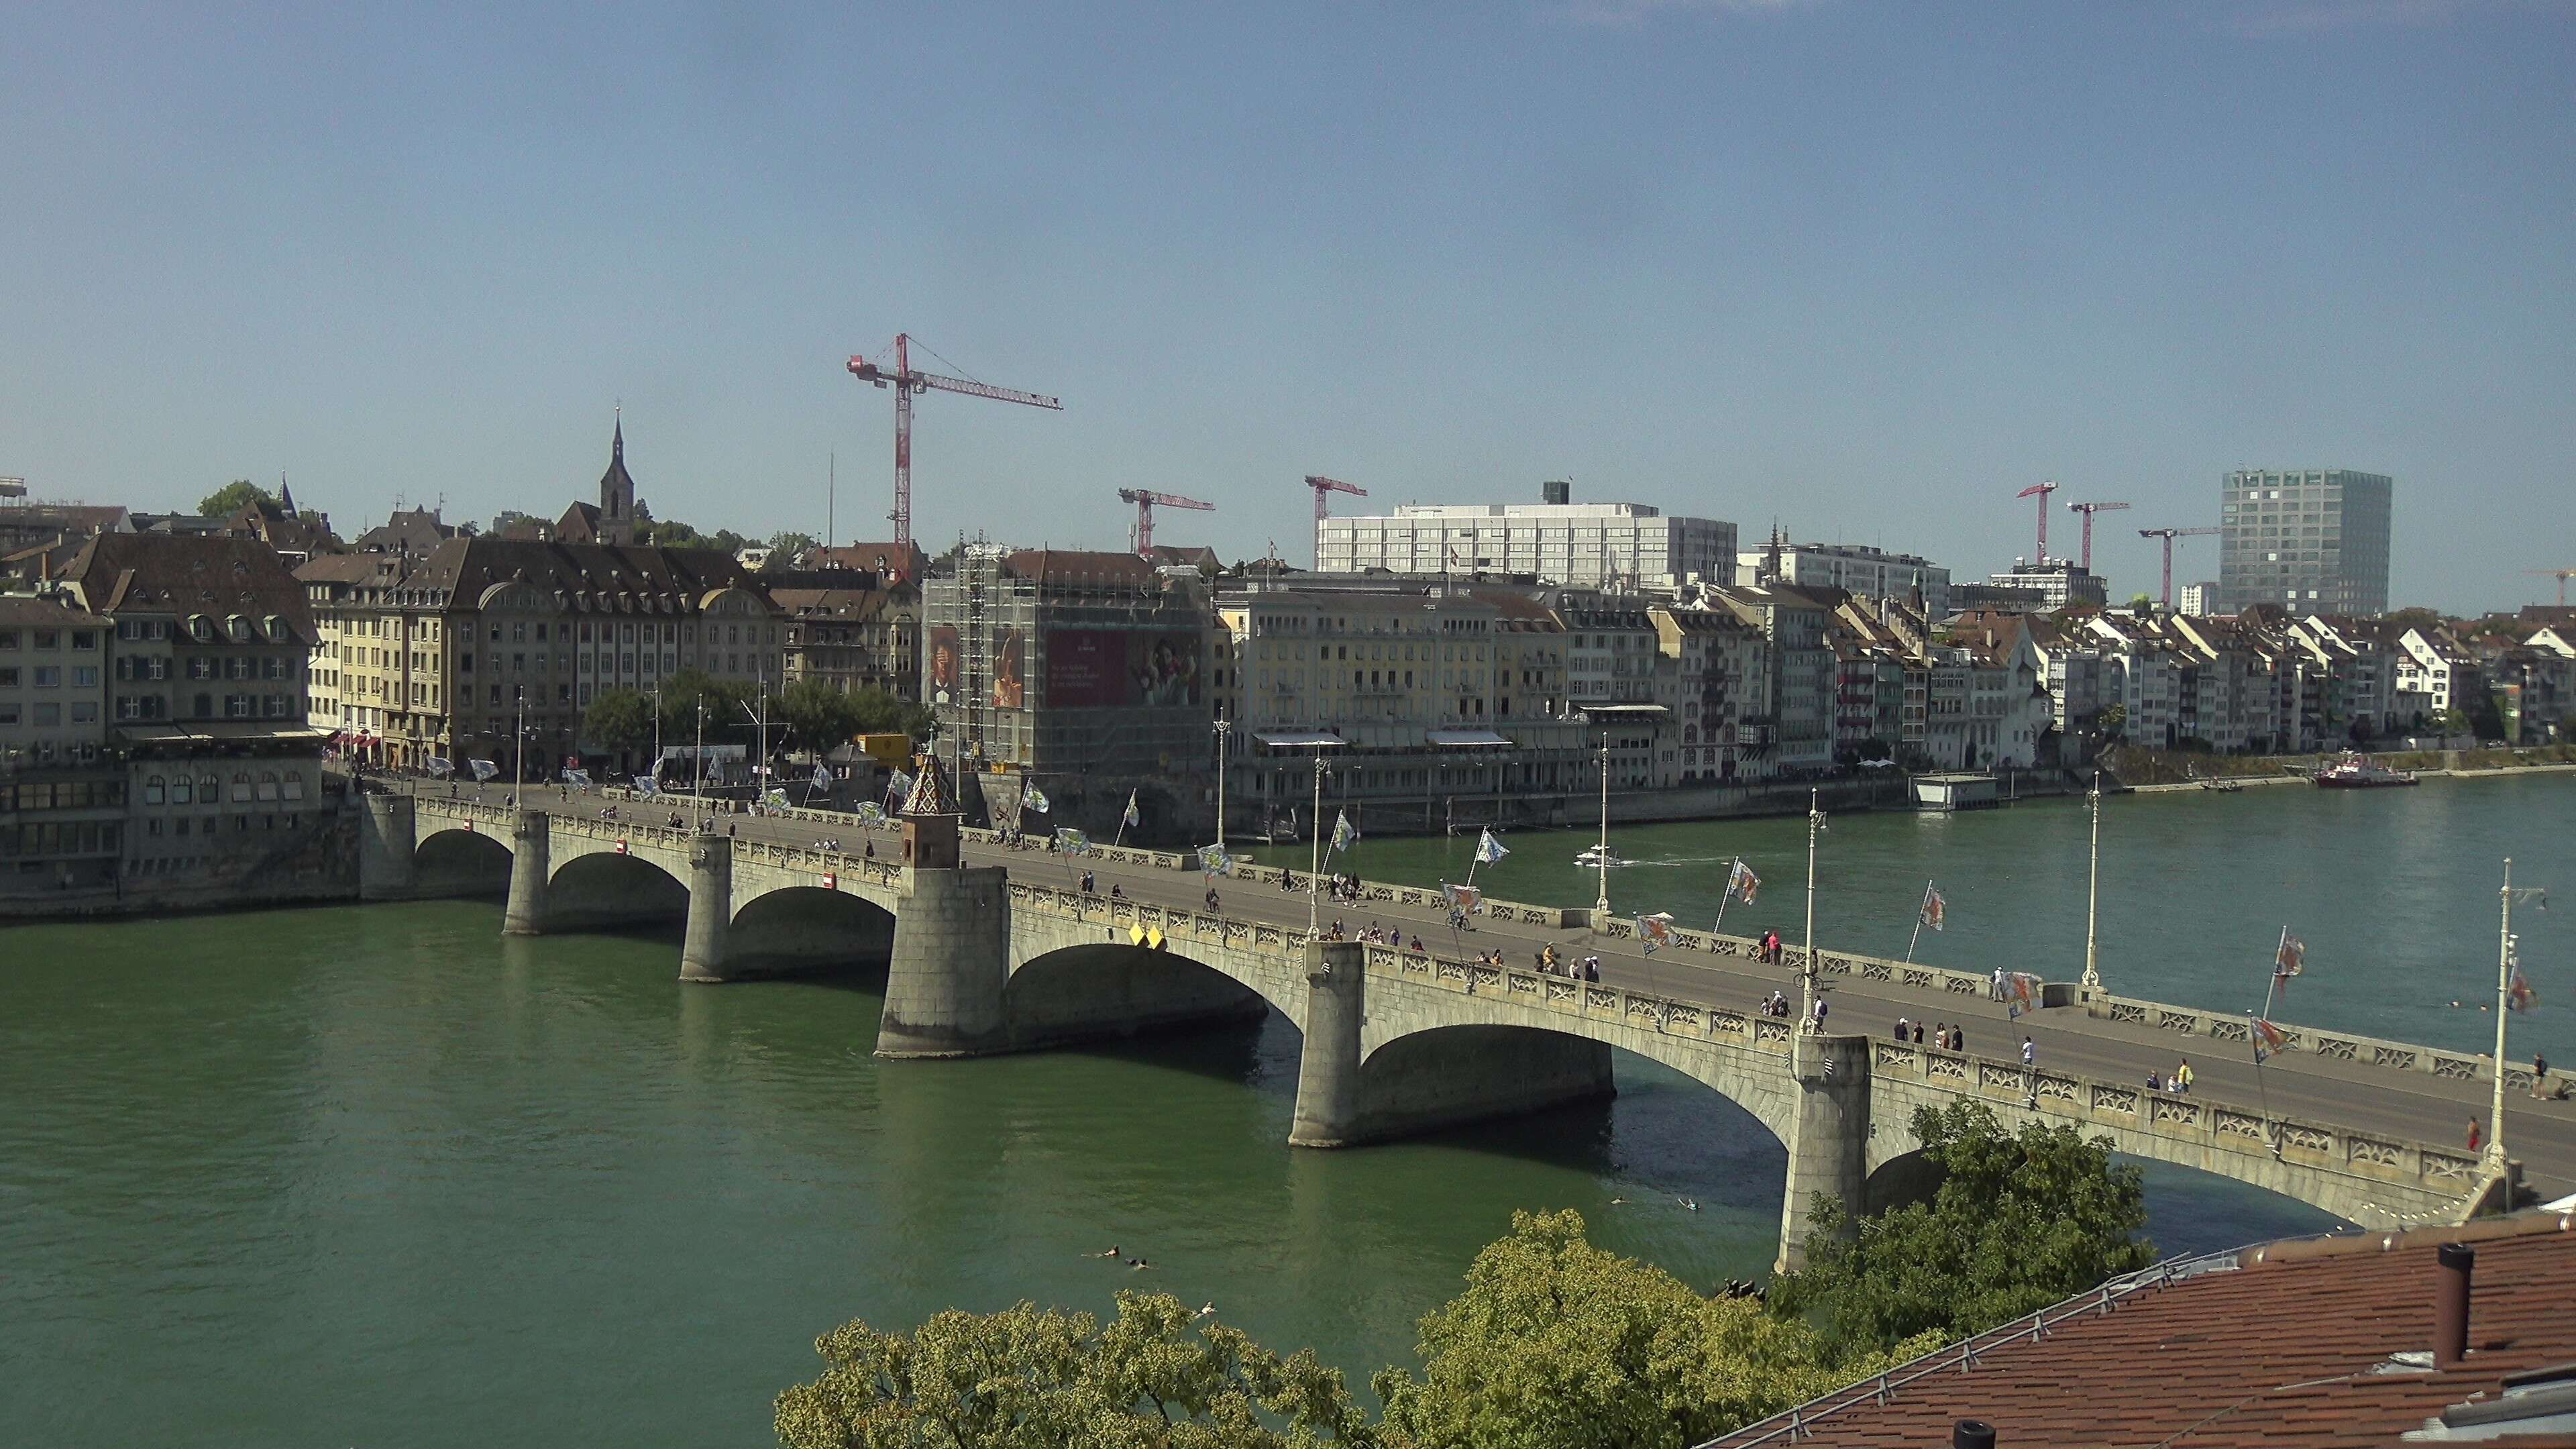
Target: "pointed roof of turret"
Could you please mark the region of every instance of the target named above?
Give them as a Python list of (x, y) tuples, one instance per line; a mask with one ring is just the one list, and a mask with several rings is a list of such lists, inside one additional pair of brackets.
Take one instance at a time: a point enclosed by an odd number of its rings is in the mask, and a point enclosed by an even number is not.
[(622, 409), (613, 428), (611, 461), (601, 480), (602, 497), (616, 496), (632, 498), (634, 483), (623, 458)]
[(936, 755), (925, 751), (918, 759), (912, 786), (901, 809), (902, 814), (910, 816), (938, 816), (958, 813), (951, 803), (941, 780)]

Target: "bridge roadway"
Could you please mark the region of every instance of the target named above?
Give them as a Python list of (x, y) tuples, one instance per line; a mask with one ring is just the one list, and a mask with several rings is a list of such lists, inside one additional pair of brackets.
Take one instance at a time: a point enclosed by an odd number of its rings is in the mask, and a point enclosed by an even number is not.
[[(1875, 1037), (1884, 1049), (1896, 1018), (1959, 1023), (1972, 1056), (2015, 1058), (2022, 1035), (2032, 1037), (2041, 1068), (2101, 1081), (2142, 1084), (2148, 1072), (2167, 1072), (2189, 1051), (2197, 1080), (2196, 1101), (2260, 1106), (2265, 1117), (2336, 1124), (2353, 1132), (2465, 1151), (2466, 1125), (2488, 1113), (2491, 1085), (2307, 1054), (2278, 1056), (2257, 1073), (2239, 1045), (2181, 1038), (2141, 1021), (2117, 1021), (2067, 1008), (2038, 1011), (2012, 1022), (2000, 1002), (1853, 975), (1830, 978), (1833, 1029)], [(1604, 987), (1750, 1014), (1774, 989), (1795, 996), (1800, 986), (1795, 967), (1670, 951), (1647, 955), (1631, 940), (1595, 934), (1580, 924), (1558, 927), (1488, 917), (1454, 938), (1439, 907), (1376, 899), (1352, 905), (1325, 900), (1320, 917), (1357, 931), (1374, 922), (1422, 939), (1435, 955), (1452, 958), (1499, 949), (1507, 966), (1526, 972), (1540, 947), (1554, 943), (1563, 956), (1600, 955)], [(1014, 881), (1069, 890), (1083, 868), (1094, 872), (1098, 892), (1177, 911), (1204, 912), (1204, 879), (1196, 873), (1100, 859), (1073, 862), (1050, 853), (967, 843), (964, 864), (1005, 867)], [(2507, 1140), (2529, 1183), (2554, 1196), (2576, 1181), (2576, 1103), (2541, 1102), (2509, 1092)], [(836, 836), (853, 855), (872, 839), (881, 858), (894, 855), (895, 831), (796, 818), (725, 816), (718, 823), (742, 840), (809, 848)], [(1221, 914), (1302, 933), (1308, 916), (1305, 894), (1231, 880), (1220, 884)], [(601, 796), (529, 790), (524, 804), (569, 819), (596, 821)], [(662, 823), (681, 802), (623, 802), (629, 821)], [(463, 786), (454, 795), (492, 806), (507, 805), (507, 788)], [(424, 788), (424, 807), (449, 792)]]

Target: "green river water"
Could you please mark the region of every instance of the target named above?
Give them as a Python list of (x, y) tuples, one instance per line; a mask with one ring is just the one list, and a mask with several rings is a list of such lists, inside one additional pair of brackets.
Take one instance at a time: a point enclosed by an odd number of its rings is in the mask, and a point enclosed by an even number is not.
[[(1167, 1289), (1283, 1348), (1310, 1346), (1357, 1376), (1410, 1356), (1412, 1320), (1453, 1291), (1468, 1260), (1521, 1206), (1582, 1208), (1602, 1241), (1703, 1283), (1768, 1267), (1784, 1156), (1750, 1118), (1680, 1077), (1624, 1056), (1616, 1103), (1358, 1152), (1286, 1149), (1298, 1040), (1286, 1022), (1123, 1047), (938, 1064), (873, 1061), (881, 979), (682, 986), (672, 937), (500, 938), (497, 905), (455, 902), (0, 929), (0, 1418), (16, 1443), (196, 1445), (766, 1444), (773, 1392), (813, 1369), (812, 1336), (851, 1315), (901, 1327), (949, 1305), (990, 1309), (1024, 1297), (1102, 1311), (1120, 1286)], [(2560, 776), (2337, 797), (2308, 791), (2113, 801), (2105, 817), (2105, 968), (2118, 990), (2228, 1006), (2258, 974), (2283, 915), (2312, 943), (2298, 1018), (2468, 1046), (2489, 1018), (2439, 1004), (2492, 978), (2493, 857), (2514, 850), (2535, 882), (2566, 868), (2576, 783)], [(1827, 835), (1825, 938), (1898, 951), (1923, 875), (1942, 880), (1952, 924), (1924, 956), (1959, 961), (2001, 948), (2064, 963), (2081, 950), (2083, 810), (2057, 802), (1950, 820), (1852, 815)], [(1760, 822), (1620, 832), (1625, 854), (1676, 861), (1615, 874), (1616, 904), (1686, 913), (1714, 903), (1717, 859), (1743, 852), (1767, 877), (1752, 923), (1790, 925), (1804, 858), (1801, 823)], [(2324, 1225), (2313, 1210), (2223, 1181), (2150, 1168), (2152, 1231), (2167, 1250), (2214, 1247)], [(1581, 838), (1521, 836), (1491, 881), (1500, 896), (1588, 900), (1567, 860)], [(1466, 843), (1363, 841), (1358, 864), (1371, 874), (1436, 878)], [(2532, 916), (2523, 955), (2553, 1006), (2566, 955), (2556, 917)], [(1138, 1273), (1082, 1256), (1114, 1243), (1158, 1265)], [(2541, 1012), (2533, 1028), (2566, 1037), (2564, 1013)]]

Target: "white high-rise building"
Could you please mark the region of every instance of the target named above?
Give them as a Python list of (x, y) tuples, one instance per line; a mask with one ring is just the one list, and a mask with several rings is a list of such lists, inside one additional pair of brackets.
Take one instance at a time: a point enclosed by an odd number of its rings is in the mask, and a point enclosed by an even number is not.
[(1924, 613), (1936, 622), (1949, 616), (1951, 571), (1916, 555), (1889, 552), (1868, 545), (1805, 543), (1780, 546), (1777, 579), (1765, 577), (1773, 566), (1769, 549), (1739, 550), (1736, 581), (1747, 585), (1775, 582), (1797, 587), (1828, 587), (1874, 598), (1908, 600), (1914, 587), (1922, 588)]
[(2366, 618), (2387, 612), (2393, 483), (2389, 476), (2345, 470), (2236, 470), (2222, 480), (2219, 607), (2233, 614), (2256, 602), (2274, 604), (2293, 614), (2310, 612)]
[(1357, 573), (1374, 569), (1417, 574), (1489, 572), (1534, 575), (1545, 582), (1592, 588), (1673, 587), (1692, 581), (1721, 584), (1733, 581), (1738, 533), (1733, 523), (1703, 518), (1668, 517), (1652, 506), (1632, 503), (1576, 504), (1563, 482), (1545, 484), (1545, 502), (1534, 505), (1400, 505), (1393, 514), (1328, 518), (1317, 523), (1316, 570), (1325, 573)]
[(2203, 617), (2211, 613), (2219, 595), (2219, 587), (2216, 582), (2204, 581), (2181, 585), (2178, 590), (2178, 611), (2186, 616)]

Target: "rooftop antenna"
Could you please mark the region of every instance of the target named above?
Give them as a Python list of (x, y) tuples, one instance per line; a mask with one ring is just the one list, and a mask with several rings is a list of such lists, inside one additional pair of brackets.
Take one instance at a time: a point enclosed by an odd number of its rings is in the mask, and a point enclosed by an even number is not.
[(836, 536), (836, 452), (827, 453), (827, 525), (824, 543), (826, 547), (831, 547)]

